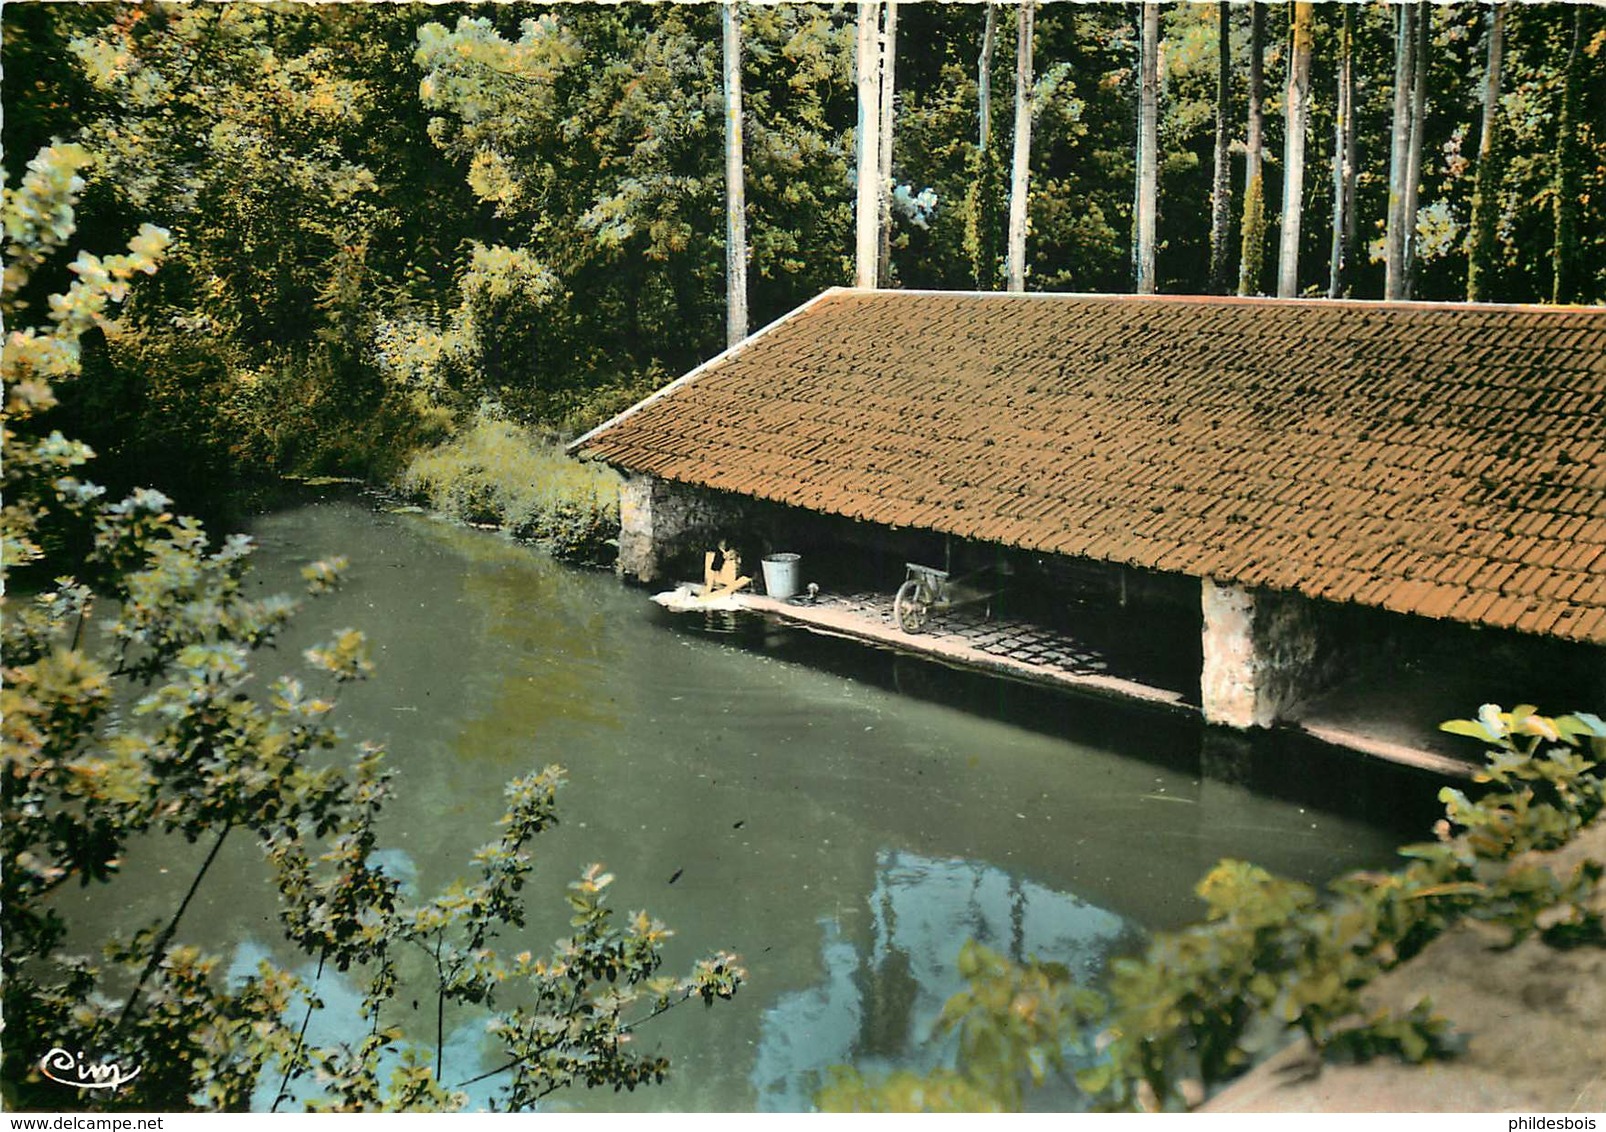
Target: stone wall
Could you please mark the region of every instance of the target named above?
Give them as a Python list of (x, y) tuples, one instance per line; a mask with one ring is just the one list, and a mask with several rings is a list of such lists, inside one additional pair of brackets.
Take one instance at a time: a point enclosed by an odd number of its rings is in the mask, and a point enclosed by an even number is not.
[(740, 546), (745, 539), (750, 520), (748, 503), (737, 496), (671, 482), (645, 475), (627, 474), (620, 490), (620, 529), (617, 571), (623, 576), (643, 583), (702, 578), (702, 552), (715, 546), (721, 537), (730, 538)]
[(1299, 705), (1326, 682), (1330, 673), (1330, 650), (1325, 649), (1316, 604), (1295, 594), (1250, 590), (1206, 578), (1201, 581), (1203, 624), (1203, 661), (1201, 673), (1201, 702), (1206, 721), (1238, 728), (1263, 727), (1298, 718)]

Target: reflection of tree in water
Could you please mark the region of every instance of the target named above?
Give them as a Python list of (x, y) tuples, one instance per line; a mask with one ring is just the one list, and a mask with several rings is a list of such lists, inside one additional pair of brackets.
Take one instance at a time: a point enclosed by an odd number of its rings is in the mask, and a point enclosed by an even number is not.
[[(857, 1049), (861, 1056), (880, 1058), (895, 1058), (904, 1046), (920, 989), (908, 954), (900, 947), (888, 942), (873, 964), (862, 965), (857, 969), (855, 980), (863, 1001), (862, 1019)], [(877, 918), (878, 922), (889, 922), (895, 919), (890, 889), (878, 885), (881, 905)]]
[[(878, 884), (880, 899), (878, 922), (889, 925), (884, 948), (878, 947), (875, 962), (857, 968), (855, 980), (863, 1000), (860, 1036), (856, 1048), (859, 1059), (897, 1059), (914, 1034), (916, 1007), (922, 988), (911, 957), (899, 944), (892, 887)], [(986, 881), (999, 871), (979, 862), (953, 861), (940, 863), (971, 876), (970, 891), (964, 914), (970, 937), (996, 950), (998, 934), (982, 896)], [(1025, 960), (1026, 887), (1018, 876), (1008, 875), (1009, 957), (1017, 962)]]
[(905, 1068), (921, 1071), (953, 1058), (952, 1042), (933, 1042), (932, 1030), (946, 1000), (964, 987), (955, 964), (963, 940), (973, 937), (1020, 960), (1032, 955), (1064, 963), (1082, 980), (1098, 981), (1109, 956), (1135, 950), (1142, 933), (1133, 924), (1070, 893), (1052, 890), (987, 863), (884, 850), (878, 854), (875, 886), (868, 900), (868, 924), (864, 939), (851, 939), (853, 920), (846, 927), (835, 918), (822, 921), (824, 977), (812, 987), (783, 997), (765, 1013), (752, 1077), (761, 1110), (808, 1109), (830, 1065), (851, 1063), (870, 1073)]

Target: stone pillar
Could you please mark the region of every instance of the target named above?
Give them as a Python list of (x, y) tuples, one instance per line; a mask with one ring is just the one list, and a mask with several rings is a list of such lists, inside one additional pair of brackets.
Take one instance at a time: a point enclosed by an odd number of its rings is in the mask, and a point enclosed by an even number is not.
[(653, 499), (656, 480), (650, 476), (627, 473), (620, 488), (619, 503), (620, 532), (616, 569), (620, 575), (646, 583), (658, 577), (659, 562), (654, 539), (654, 514)]
[(1312, 602), (1293, 594), (1248, 590), (1202, 578), (1203, 664), (1201, 675), (1201, 702), (1206, 722), (1238, 728), (1265, 727), (1296, 718), (1300, 702), (1317, 690), (1324, 678), (1323, 653)]

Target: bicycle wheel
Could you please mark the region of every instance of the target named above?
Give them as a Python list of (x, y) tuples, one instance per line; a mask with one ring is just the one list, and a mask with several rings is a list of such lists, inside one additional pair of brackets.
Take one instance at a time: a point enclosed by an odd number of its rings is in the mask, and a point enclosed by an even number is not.
[(928, 619), (930, 608), (930, 593), (922, 583), (912, 578), (904, 582), (897, 592), (894, 604), (895, 621), (904, 632), (914, 634), (922, 631)]

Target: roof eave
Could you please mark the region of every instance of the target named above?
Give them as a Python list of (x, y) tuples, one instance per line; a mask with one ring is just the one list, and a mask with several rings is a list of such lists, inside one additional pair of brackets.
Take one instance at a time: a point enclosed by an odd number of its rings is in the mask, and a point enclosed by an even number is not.
[(1079, 299), (1165, 304), (1267, 305), (1358, 308), (1378, 310), (1484, 311), (1538, 313), (1602, 313), (1606, 308), (1599, 304), (1508, 303), (1435, 300), (1396, 300), (1307, 296), (1290, 297), (1165, 293), (1139, 294), (1118, 292), (1046, 291), (1017, 292), (966, 290), (839, 287), (834, 292), (858, 295), (879, 294), (916, 297), (978, 298), (1008, 301)]
[(708, 371), (737, 356), (754, 342), (800, 316), (832, 296), (852, 291), (852, 288), (832, 287), (822, 292), (699, 365), (692, 370), (574, 440), (564, 447), (567, 454), (580, 456), (591, 440), (626, 420), (644, 408), (670, 395)]

